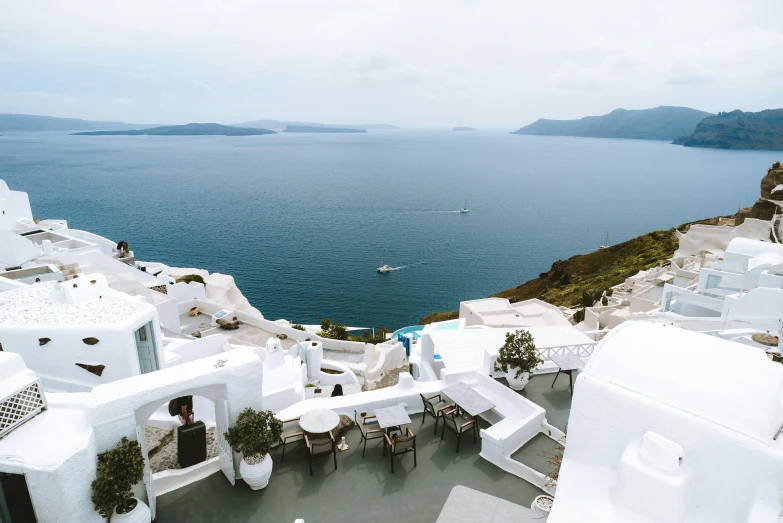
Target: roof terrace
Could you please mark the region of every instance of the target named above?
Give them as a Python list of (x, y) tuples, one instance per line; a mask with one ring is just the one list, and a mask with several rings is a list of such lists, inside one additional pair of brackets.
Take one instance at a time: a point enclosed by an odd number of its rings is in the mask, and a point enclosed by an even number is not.
[[(362, 458), (359, 431), (355, 426), (345, 436), (351, 450), (337, 454), (338, 467), (335, 471), (331, 456), (315, 458), (313, 476), (309, 475), (308, 462), (301, 442), (287, 445), (285, 464), (280, 461), (281, 449), (273, 450), (274, 469), (268, 488), (254, 492), (241, 481), (233, 488), (220, 472), (203, 480), (157, 498), (157, 522), (189, 521), (193, 522), (236, 521), (291, 522), (300, 517), (308, 523), (328, 521), (435, 523), (453, 486), (462, 485), (528, 507), (536, 496), (544, 493), (526, 481), (504, 471), (479, 456), (481, 441), (474, 444), (469, 436), (463, 438), (459, 453), (455, 453), (456, 439), (447, 431), (441, 442), (439, 424), (437, 437), (433, 435), (434, 420), (428, 416), (422, 426), (421, 415), (414, 415), (409, 426), (417, 436), (418, 466), (414, 468), (412, 456), (395, 457), (395, 473), (391, 472), (388, 455), (384, 458), (379, 440), (369, 441), (366, 457)], [(521, 395), (546, 409), (547, 421), (563, 430), (570, 412), (571, 400), (567, 380), (560, 380), (552, 390), (552, 375), (534, 376)], [(512, 457), (541, 472), (549, 472), (547, 453), (553, 448), (553, 441), (539, 434)]]

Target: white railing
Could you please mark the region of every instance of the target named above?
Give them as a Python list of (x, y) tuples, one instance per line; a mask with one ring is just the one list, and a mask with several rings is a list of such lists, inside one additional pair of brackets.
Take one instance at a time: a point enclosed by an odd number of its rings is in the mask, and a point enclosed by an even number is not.
[(551, 356), (557, 356), (570, 354), (581, 358), (591, 356), (591, 355), (596, 344), (595, 342), (589, 343), (551, 347), (546, 347), (538, 349), (539, 356), (546, 361), (551, 361)]

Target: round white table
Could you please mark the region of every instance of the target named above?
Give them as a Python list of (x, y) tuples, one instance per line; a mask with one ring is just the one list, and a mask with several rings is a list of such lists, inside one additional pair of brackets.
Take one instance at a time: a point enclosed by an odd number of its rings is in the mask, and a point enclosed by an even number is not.
[(339, 425), (340, 421), (339, 415), (334, 411), (327, 409), (319, 408), (307, 412), (300, 417), (299, 424), (302, 429), (308, 433), (317, 434), (326, 433), (334, 429)]

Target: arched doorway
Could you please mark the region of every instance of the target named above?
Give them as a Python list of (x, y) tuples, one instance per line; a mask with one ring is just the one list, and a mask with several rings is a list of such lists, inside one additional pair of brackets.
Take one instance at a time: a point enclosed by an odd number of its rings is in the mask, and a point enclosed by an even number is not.
[[(141, 446), (145, 462), (144, 482), (153, 519), (155, 518), (156, 480), (160, 480), (160, 484), (165, 486), (164, 493), (201, 479), (216, 470), (208, 468), (215, 464), (222, 472), (233, 486), (236, 480), (232, 449), (223, 436), (229, 427), (228, 403), (224, 386), (208, 386), (177, 391), (140, 407), (135, 410), (137, 438)], [(187, 396), (193, 396), (193, 411), (197, 415), (196, 420), (209, 424), (209, 429), (214, 435), (214, 450), (216, 455), (206, 460), (184, 468), (176, 469), (176, 473), (170, 473), (171, 469), (164, 472), (153, 473), (148, 447), (146, 426), (155, 426), (168, 425), (176, 432), (180, 424), (177, 417), (172, 417), (169, 412), (169, 401)], [(169, 473), (164, 478), (163, 473)]]

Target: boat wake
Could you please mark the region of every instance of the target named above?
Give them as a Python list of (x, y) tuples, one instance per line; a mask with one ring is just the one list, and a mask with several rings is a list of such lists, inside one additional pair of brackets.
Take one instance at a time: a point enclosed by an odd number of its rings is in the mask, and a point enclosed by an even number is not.
[(413, 263), (395, 267), (390, 270), (395, 271), (406, 269), (420, 265), (426, 263), (425, 261), (421, 261)]

